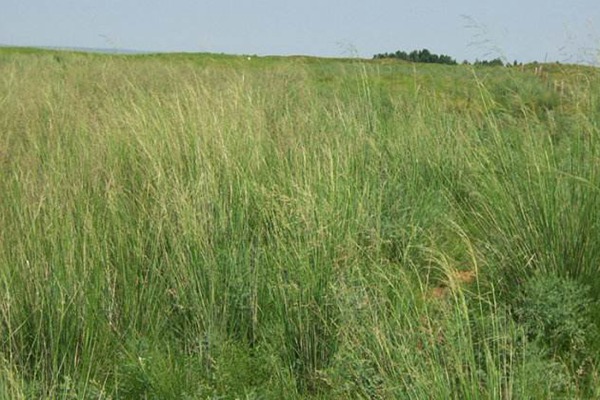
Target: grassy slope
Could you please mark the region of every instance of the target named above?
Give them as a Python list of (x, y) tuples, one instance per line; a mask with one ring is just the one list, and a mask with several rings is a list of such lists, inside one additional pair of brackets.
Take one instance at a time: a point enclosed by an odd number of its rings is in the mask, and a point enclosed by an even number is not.
[(0, 48), (0, 351), (0, 396), (7, 398), (306, 398), (529, 398), (598, 396), (599, 335), (596, 326), (600, 237), (599, 71), (575, 66), (545, 65), (539, 75), (531, 65), (522, 69), (480, 68), (295, 57), (253, 58), (211, 55), (112, 56)]

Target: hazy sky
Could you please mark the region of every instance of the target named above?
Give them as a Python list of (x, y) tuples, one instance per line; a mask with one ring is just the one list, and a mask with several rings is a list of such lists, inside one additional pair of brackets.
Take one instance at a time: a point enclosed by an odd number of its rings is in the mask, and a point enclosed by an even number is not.
[(461, 61), (465, 59), (505, 57), (509, 60), (529, 61), (598, 62), (600, 54), (600, 0), (424, 0), (420, 1), (382, 0), (306, 0), (302, 1), (258, 0), (218, 1), (188, 0), (0, 0), (0, 44), (11, 45), (111, 48), (150, 51), (200, 51), (266, 55), (302, 54), (324, 56), (360, 56), (369, 58), (375, 53), (426, 48), (433, 52), (447, 54)]

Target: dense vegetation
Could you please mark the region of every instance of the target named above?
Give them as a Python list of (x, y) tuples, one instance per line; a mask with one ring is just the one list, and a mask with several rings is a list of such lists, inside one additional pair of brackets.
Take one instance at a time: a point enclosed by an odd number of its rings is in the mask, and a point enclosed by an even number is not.
[(544, 70), (401, 64), (378, 61), (232, 57), (207, 55), (108, 56), (4, 49), (0, 59), (0, 399), (373, 398), (600, 398), (600, 335), (598, 329), (600, 278), (600, 74), (595, 68), (549, 65)]

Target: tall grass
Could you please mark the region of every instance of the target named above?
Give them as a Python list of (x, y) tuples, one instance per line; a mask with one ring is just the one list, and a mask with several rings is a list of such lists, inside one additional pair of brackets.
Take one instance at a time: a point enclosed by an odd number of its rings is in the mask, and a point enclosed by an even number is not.
[[(567, 66), (542, 79), (529, 71), (471, 70), (466, 67), (412, 66), (357, 62), (190, 57), (114, 57), (56, 53), (22, 54), (0, 53), (0, 266), (0, 387), (5, 398), (507, 398), (588, 397), (597, 394), (598, 332), (592, 330), (574, 358), (530, 332), (531, 323), (512, 311), (528, 303), (523, 288), (538, 276), (556, 276), (598, 288), (600, 221), (597, 208), (600, 184), (598, 71)], [(542, 297), (540, 316), (558, 313)], [(558, 92), (552, 81), (564, 81)]]

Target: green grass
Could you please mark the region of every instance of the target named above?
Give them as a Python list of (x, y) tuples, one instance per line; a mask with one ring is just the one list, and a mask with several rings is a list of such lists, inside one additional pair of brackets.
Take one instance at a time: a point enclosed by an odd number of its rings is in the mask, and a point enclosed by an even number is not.
[(7, 399), (358, 398), (591, 398), (599, 396), (600, 334), (597, 328), (600, 254), (600, 76), (598, 69), (546, 64), (541, 75), (533, 68), (481, 68), (297, 57), (243, 57), (201, 54), (115, 56), (0, 48), (0, 396)]

